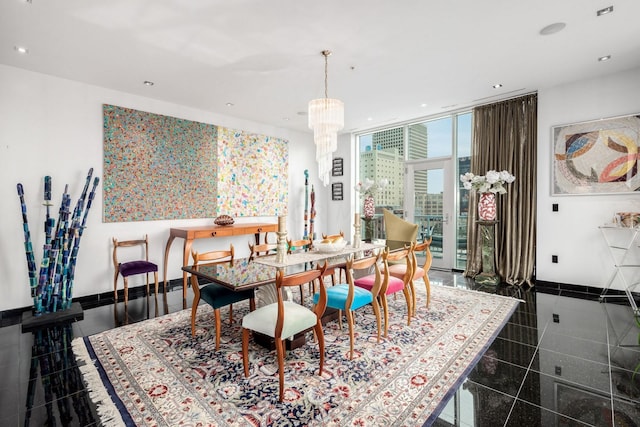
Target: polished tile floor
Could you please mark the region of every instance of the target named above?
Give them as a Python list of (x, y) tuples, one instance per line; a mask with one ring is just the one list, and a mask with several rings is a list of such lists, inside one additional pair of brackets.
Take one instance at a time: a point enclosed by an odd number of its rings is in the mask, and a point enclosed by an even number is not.
[[(434, 426), (640, 426), (640, 329), (629, 306), (624, 304), (601, 303), (591, 294), (551, 290), (524, 291), (506, 287), (496, 289), (477, 287), (474, 282), (458, 274), (433, 271), (429, 274), (434, 285), (453, 286), (514, 296), (524, 301), (473, 370), (451, 398)], [(83, 305), (84, 319), (66, 325), (37, 332), (22, 333), (20, 318), (3, 318), (0, 333), (0, 426), (77, 426), (100, 425), (74, 360), (70, 344), (73, 337), (90, 335), (108, 329), (183, 309), (181, 288), (168, 290), (166, 299), (142, 296), (130, 300), (126, 311), (122, 302), (114, 306), (112, 299)]]

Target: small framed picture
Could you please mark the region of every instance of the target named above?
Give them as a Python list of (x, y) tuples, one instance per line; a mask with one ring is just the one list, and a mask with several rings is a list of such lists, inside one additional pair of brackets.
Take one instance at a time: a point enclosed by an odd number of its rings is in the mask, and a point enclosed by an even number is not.
[(335, 158), (333, 159), (332, 170), (332, 176), (343, 176), (343, 158)]
[(343, 183), (339, 182), (341, 183), (333, 183), (332, 186), (332, 200), (336, 201), (340, 201), (343, 200)]

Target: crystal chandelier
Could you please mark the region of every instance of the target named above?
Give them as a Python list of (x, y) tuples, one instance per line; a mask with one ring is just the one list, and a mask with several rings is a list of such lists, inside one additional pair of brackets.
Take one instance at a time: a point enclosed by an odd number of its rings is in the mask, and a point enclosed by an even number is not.
[(325, 98), (311, 100), (309, 103), (308, 124), (310, 129), (314, 130), (314, 141), (316, 145), (316, 159), (318, 163), (319, 171), (319, 176), (325, 186), (329, 185), (330, 174), (332, 167), (332, 153), (337, 150), (337, 132), (344, 127), (344, 106), (343, 102), (337, 99), (332, 99), (327, 97), (328, 65), (328, 58), (331, 54), (331, 51), (325, 50), (321, 52), (325, 59)]

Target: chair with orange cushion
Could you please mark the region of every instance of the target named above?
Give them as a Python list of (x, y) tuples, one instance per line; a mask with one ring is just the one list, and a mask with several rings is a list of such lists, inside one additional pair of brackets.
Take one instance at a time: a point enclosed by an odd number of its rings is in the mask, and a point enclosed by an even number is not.
[(415, 316), (416, 295), (413, 280), (414, 259), (413, 249), (416, 244), (413, 243), (403, 249), (398, 249), (391, 251), (387, 260), (389, 272), (390, 276), (395, 277), (403, 281), (411, 296), (411, 315)]
[[(324, 356), (324, 338), (321, 319), (326, 307), (327, 296), (325, 288), (321, 279), (325, 267), (318, 268), (286, 276), (280, 269), (276, 273), (277, 302), (259, 308), (243, 317), (242, 324), (242, 341), (243, 363), (245, 377), (249, 377), (249, 367), (248, 346), (250, 331), (254, 331), (274, 338), (277, 356), (279, 375), (279, 401), (282, 402), (284, 398), (284, 373), (285, 339), (312, 328), (318, 341), (320, 355), (319, 370), (319, 375), (323, 374)], [(282, 293), (282, 288), (302, 285), (317, 280), (320, 284), (320, 289), (318, 301), (313, 311), (292, 301), (284, 301)]]
[[(221, 285), (214, 283), (205, 284), (201, 289), (196, 275), (191, 275), (192, 288), (194, 293), (194, 299), (192, 304), (191, 319), (191, 328), (192, 336), (195, 336), (195, 323), (198, 305), (201, 298), (213, 307), (216, 332), (215, 345), (215, 350), (219, 350), (221, 331), (221, 315), (220, 311), (221, 307), (230, 306), (230, 321), (232, 321), (232, 304), (249, 299), (251, 312), (255, 309), (254, 290), (235, 291)], [(191, 252), (194, 262), (193, 269), (198, 270), (205, 262), (212, 264), (223, 262), (232, 262), (234, 257), (234, 248), (231, 244), (229, 250), (220, 250), (203, 253)]]
[[(121, 241), (113, 238), (113, 252), (112, 256), (115, 271), (114, 278), (114, 299), (117, 304), (118, 299), (117, 286), (118, 276), (122, 275), (124, 283), (124, 303), (128, 304), (128, 280), (129, 276), (141, 274), (145, 274), (146, 278), (146, 289), (147, 297), (149, 294), (149, 273), (154, 273), (155, 287), (155, 294), (158, 295), (158, 268), (157, 264), (150, 262), (148, 254), (149, 250), (148, 237), (146, 234), (144, 239)], [(132, 261), (120, 262), (118, 257), (118, 253), (121, 248), (131, 248), (136, 246), (140, 246), (144, 248), (143, 253), (144, 259), (137, 259)]]
[[(416, 244), (413, 249), (413, 263), (412, 261), (414, 271), (413, 275), (412, 282), (421, 278), (424, 280), (427, 296), (426, 306), (428, 309), (430, 302), (430, 282), (428, 272), (432, 263), (432, 254), (430, 250), (430, 245), (432, 241), (431, 237), (420, 244)], [(416, 253), (425, 252), (425, 260), (422, 266), (418, 265)]]
[[(410, 288), (410, 277), (412, 270), (409, 266), (405, 275), (401, 278), (390, 274), (390, 267), (388, 263), (388, 258), (395, 261), (404, 260), (406, 265), (410, 265), (409, 249), (391, 252), (387, 249), (381, 254), (382, 270), (382, 283), (378, 297), (383, 308), (384, 320), (384, 336), (388, 337), (389, 311), (387, 301), (387, 295), (391, 295), (401, 291), (405, 298), (407, 310), (407, 325), (410, 325), (411, 316), (413, 312), (412, 299)], [(354, 281), (355, 285), (369, 290), (375, 285), (375, 275), (371, 274), (359, 278)], [(395, 264), (400, 266), (404, 264)]]
[[(349, 358), (353, 360), (354, 344), (354, 326), (353, 311), (364, 306), (371, 304), (376, 317), (377, 327), (377, 341), (380, 342), (381, 334), (381, 320), (380, 311), (378, 303), (378, 296), (382, 283), (382, 278), (379, 264), (380, 254), (355, 260), (352, 255), (346, 262), (346, 269), (347, 283), (341, 283), (326, 289), (327, 299), (327, 307), (333, 308), (345, 312), (349, 328), (350, 344)], [(369, 274), (372, 268), (374, 271), (374, 283), (371, 290), (355, 286), (355, 280), (354, 276), (357, 274)], [(321, 294), (316, 293), (314, 296), (314, 304), (317, 304)], [(340, 312), (340, 326), (342, 315)]]

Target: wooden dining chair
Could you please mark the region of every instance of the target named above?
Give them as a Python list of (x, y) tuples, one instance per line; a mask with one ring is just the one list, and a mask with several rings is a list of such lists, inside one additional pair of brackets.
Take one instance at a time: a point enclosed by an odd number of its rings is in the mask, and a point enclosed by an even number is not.
[[(284, 340), (306, 330), (313, 329), (318, 342), (320, 355), (319, 375), (322, 375), (324, 363), (324, 337), (321, 319), (326, 307), (327, 296), (324, 285), (321, 279), (325, 266), (291, 275), (287, 275), (279, 269), (276, 273), (277, 302), (259, 308), (245, 316), (242, 321), (242, 341), (243, 363), (245, 377), (249, 377), (249, 366), (248, 347), (250, 331), (254, 331), (272, 337), (275, 342), (279, 373), (279, 401), (282, 402), (284, 398), (284, 368), (285, 346)], [(284, 301), (282, 293), (282, 288), (302, 285), (313, 281), (318, 281), (320, 290), (318, 301), (313, 310), (291, 301)]]
[(259, 256), (263, 256), (275, 254), (277, 251), (277, 243), (268, 243), (265, 236), (265, 243), (261, 244), (251, 244), (249, 241), (248, 245), (250, 250), (250, 254), (249, 258), (252, 259)]
[[(240, 291), (235, 291), (221, 285), (214, 283), (209, 283), (200, 288), (197, 275), (192, 274), (191, 279), (194, 296), (191, 313), (191, 328), (192, 336), (195, 336), (195, 323), (198, 305), (201, 299), (211, 305), (214, 311), (215, 329), (215, 350), (219, 350), (221, 331), (221, 307), (230, 306), (230, 323), (232, 320), (232, 304), (249, 299), (251, 312), (255, 309), (254, 290), (252, 289)], [(234, 254), (234, 248), (231, 244), (229, 250), (219, 250), (202, 253), (192, 252), (193, 262), (193, 267), (197, 272), (203, 265), (203, 263), (212, 264), (223, 262), (233, 262)]]
[[(430, 287), (430, 282), (428, 272), (432, 264), (432, 254), (430, 250), (430, 246), (432, 241), (432, 237), (419, 244), (414, 245), (412, 256), (414, 269), (412, 282), (422, 278), (424, 282), (427, 296), (426, 306), (428, 309), (430, 302), (430, 296), (431, 292)], [(418, 265), (417, 253), (424, 252), (425, 259), (423, 265)]]
[[(387, 295), (395, 294), (398, 292), (402, 292), (405, 298), (407, 310), (407, 325), (410, 325), (412, 313), (412, 298), (409, 286), (412, 271), (410, 267), (407, 271), (405, 277), (401, 278), (391, 275), (389, 269), (388, 258), (395, 260), (404, 259), (407, 264), (411, 262), (409, 255), (409, 249), (399, 251), (389, 252), (388, 247), (381, 253), (382, 275), (382, 283), (378, 294), (378, 298), (383, 309), (384, 329), (384, 336), (388, 338), (389, 311), (387, 299)], [(354, 279), (355, 286), (357, 286), (371, 291), (375, 284), (377, 278), (375, 274), (371, 274)]]
[(414, 262), (415, 258), (413, 252), (415, 244), (412, 243), (402, 249), (390, 250), (387, 259), (388, 268), (390, 277), (395, 277), (403, 282), (410, 295), (411, 303), (408, 307), (411, 309), (407, 325), (410, 325), (410, 317), (415, 316), (415, 310), (416, 298), (413, 277)]
[[(380, 258), (380, 253), (376, 255), (354, 260), (353, 255), (346, 261), (346, 269), (347, 283), (343, 283), (332, 286), (326, 290), (327, 296), (327, 306), (344, 312), (346, 316), (349, 328), (350, 344), (349, 358), (353, 360), (354, 342), (354, 326), (353, 311), (370, 304), (373, 308), (377, 324), (377, 341), (380, 342), (381, 334), (381, 319), (377, 296), (380, 291), (382, 284), (381, 270), (378, 262)], [(354, 274), (368, 274), (373, 268), (374, 272), (374, 284), (370, 290), (355, 286)], [(317, 292), (314, 296), (314, 304), (316, 304), (322, 296)], [(340, 312), (339, 322), (341, 328), (341, 324), (342, 314)]]
[(328, 235), (323, 233), (322, 235), (322, 239), (325, 240), (330, 240), (332, 241), (339, 238), (344, 238), (344, 232), (341, 230), (340, 232), (336, 234), (332, 234)]
[[(332, 283), (334, 286), (338, 281), (342, 280), (342, 273), (345, 269), (344, 270), (344, 266), (338, 267), (340, 266), (329, 266), (326, 271), (325, 275), (331, 277)], [(344, 239), (344, 233), (342, 230), (338, 233), (328, 235), (323, 233), (322, 236), (323, 242), (327, 242), (331, 241), (332, 242), (337, 240)]]
[[(312, 239), (305, 239), (293, 240), (287, 239), (287, 253), (290, 254), (298, 252), (307, 252), (311, 249), (312, 245)], [(299, 287), (301, 304), (304, 305), (304, 285), (300, 285)], [(313, 286), (313, 282), (310, 282), (309, 285), (310, 292), (315, 292), (315, 288)], [(311, 265), (305, 265), (305, 270)]]
[[(154, 273), (155, 289), (155, 294), (158, 294), (158, 265), (149, 261), (148, 235), (145, 235), (144, 239), (120, 241), (113, 237), (113, 252), (112, 256), (114, 267), (114, 299), (117, 304), (118, 299), (117, 284), (119, 274), (122, 275), (124, 284), (124, 303), (128, 304), (128, 278), (133, 275), (146, 274), (146, 295), (149, 296), (149, 273)], [(143, 251), (142, 259), (138, 257), (131, 261), (121, 262), (122, 256), (122, 252), (119, 259), (118, 252), (123, 250), (120, 248), (131, 248), (137, 246), (141, 247)]]

